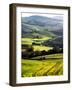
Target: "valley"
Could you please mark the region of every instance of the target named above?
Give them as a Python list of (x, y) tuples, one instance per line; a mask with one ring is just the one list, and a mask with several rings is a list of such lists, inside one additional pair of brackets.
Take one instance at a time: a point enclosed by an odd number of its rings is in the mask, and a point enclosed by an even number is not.
[(60, 20), (61, 19), (50, 18), (42, 16), (30, 16), (28, 17), (22, 17), (22, 21), (20, 22), (22, 22), (21, 26), (22, 24), (22, 29), (21, 34), (22, 32), (21, 39), (21, 58), (22, 56), (21, 65), (21, 73), (22, 71), (21, 76), (24, 77), (28, 77), (45, 76), (50, 76), (59, 75), (63, 75), (63, 28), (62, 24), (63, 20), (62, 19)]

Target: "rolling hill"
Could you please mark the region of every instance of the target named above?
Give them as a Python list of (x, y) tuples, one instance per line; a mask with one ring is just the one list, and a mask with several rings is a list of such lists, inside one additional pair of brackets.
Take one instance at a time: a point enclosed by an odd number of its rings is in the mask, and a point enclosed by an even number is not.
[(63, 48), (63, 37), (59, 36), (59, 37), (49, 40), (45, 41), (43, 44), (43, 45), (48, 46), (56, 47)]
[(22, 17), (21, 20), (22, 30), (22, 34), (23, 38), (25, 36), (31, 36), (32, 37), (36, 35), (39, 36), (44, 36), (42, 35), (46, 36), (45, 35), (47, 36), (48, 35), (52, 37), (57, 36), (55, 35), (62, 36), (63, 34), (63, 20), (58, 18), (58, 17), (53, 18), (42, 16), (35, 15), (27, 17)]

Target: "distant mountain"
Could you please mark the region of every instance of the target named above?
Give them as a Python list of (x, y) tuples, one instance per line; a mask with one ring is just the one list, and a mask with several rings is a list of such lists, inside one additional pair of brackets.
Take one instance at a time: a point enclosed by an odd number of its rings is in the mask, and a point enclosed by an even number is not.
[(44, 35), (42, 34), (46, 35), (51, 34), (52, 36), (57, 35), (62, 35), (63, 33), (63, 21), (61, 17), (61, 19), (57, 19), (58, 17), (53, 18), (55, 17), (52, 18), (43, 16), (34, 15), (27, 17), (22, 17), (21, 20), (22, 25), (21, 23), (22, 27), (22, 33), (24, 37), (24, 34), (30, 34), (28, 35), (32, 34), (30, 35), (34, 34), (35, 36), (35, 34)]
[(56, 16), (55, 18), (51, 18), (43, 16), (34, 15), (32, 16), (26, 17), (22, 17), (22, 23), (24, 23), (32, 25), (36, 25), (46, 27), (51, 27), (52, 29), (52, 27), (56, 29), (57, 28), (58, 29), (62, 29), (62, 27), (63, 21), (59, 19), (56, 19)]

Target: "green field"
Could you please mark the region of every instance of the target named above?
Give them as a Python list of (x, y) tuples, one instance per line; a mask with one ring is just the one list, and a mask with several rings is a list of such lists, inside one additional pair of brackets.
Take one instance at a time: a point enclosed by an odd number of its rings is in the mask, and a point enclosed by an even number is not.
[[(21, 73), (22, 71), (21, 76), (24, 77), (30, 77), (43, 76), (47, 76), (62, 75), (63, 73), (63, 54), (59, 53), (60, 54), (54, 54), (46, 55), (38, 56), (27, 59), (22, 59), (21, 66)], [(26, 45), (32, 46), (34, 51), (39, 51), (39, 52), (44, 50), (47, 51), (53, 49), (53, 47), (48, 46), (44, 46), (42, 43), (47, 40), (52, 39), (52, 37), (46, 37), (44, 36), (40, 38), (22, 38), (21, 41), (22, 46), (23, 45), (27, 44)], [(22, 51), (25, 51), (25, 49), (22, 49)]]
[[(34, 51), (39, 51), (37, 50), (41, 51), (43, 50), (47, 51), (53, 48), (54, 47), (45, 46), (44, 47), (41, 43), (47, 40), (51, 39), (51, 37), (43, 37), (38, 39), (36, 38), (22, 38), (21, 41), (22, 46), (23, 44), (32, 45), (33, 47), (34, 49)], [(33, 45), (32, 44), (32, 42), (36, 42), (34, 43), (38, 44), (40, 45)], [(22, 50), (23, 52), (23, 49)]]
[(35, 57), (29, 60), (25, 59), (22, 59), (21, 69), (22, 73), (21, 76), (24, 77), (30, 77), (43, 76), (47, 76), (58, 75), (62, 75), (63, 73), (63, 54), (54, 54), (50, 55), (45, 55), (45, 60), (37, 60), (42, 56)]
[(51, 39), (51, 37), (45, 37), (45, 36), (41, 38), (36, 39), (38, 38), (21, 38), (21, 44), (27, 44), (31, 45), (32, 43), (32, 41), (38, 40), (39, 42), (43, 42), (43, 41)]
[(35, 45), (33, 46), (34, 50), (35, 51), (39, 51), (37, 50), (42, 51), (43, 50), (47, 51), (53, 48), (51, 47), (41, 46)]

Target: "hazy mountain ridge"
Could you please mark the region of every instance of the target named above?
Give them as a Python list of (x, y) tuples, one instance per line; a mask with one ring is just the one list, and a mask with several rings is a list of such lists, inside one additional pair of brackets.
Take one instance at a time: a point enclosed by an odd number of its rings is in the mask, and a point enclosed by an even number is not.
[(56, 35), (54, 34), (59, 35), (63, 35), (63, 22), (62, 18), (60, 19), (61, 18), (57, 19), (55, 19), (59, 17), (52, 18), (50, 18), (43, 16), (33, 15), (33, 16), (26, 17), (22, 17), (21, 20), (22, 25), (21, 23), (22, 27), (22, 32), (23, 36), (25, 34), (30, 34), (34, 33), (34, 32), (38, 34), (38, 33), (44, 35), (42, 34), (46, 35), (45, 34), (47, 35), (49, 31), (51, 34), (52, 35)]
[(50, 40), (45, 41), (43, 44), (46, 46), (51, 46), (56, 47), (63, 48), (63, 37), (61, 36), (58, 37)]
[(61, 29), (62, 27), (63, 21), (58, 19), (54, 19), (57, 17), (53, 18), (43, 16), (39, 16), (33, 15), (35, 16), (23, 17), (22, 18), (22, 23), (24, 23), (32, 25), (36, 25), (44, 27), (46, 27), (50, 26), (48, 27), (52, 26), (54, 27), (52, 28), (57, 27)]

